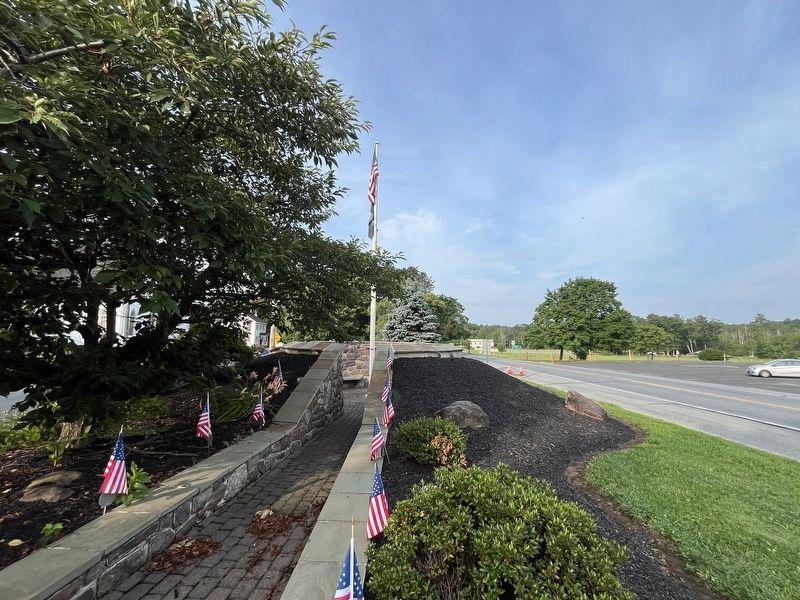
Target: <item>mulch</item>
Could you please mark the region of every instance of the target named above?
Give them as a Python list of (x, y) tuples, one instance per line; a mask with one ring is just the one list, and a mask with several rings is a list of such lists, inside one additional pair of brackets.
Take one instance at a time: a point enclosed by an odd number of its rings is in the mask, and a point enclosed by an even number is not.
[[(48, 523), (62, 523), (65, 535), (100, 515), (102, 511), (98, 504), (98, 490), (104, 468), (113, 446), (114, 434), (92, 438), (84, 445), (66, 451), (58, 467), (54, 467), (47, 457), (48, 452), (43, 449), (26, 449), (8, 452), (0, 456), (0, 570), (40, 548), (41, 529)], [(163, 395), (176, 417), (163, 417), (139, 423), (128, 423), (128, 427), (152, 432), (145, 435), (125, 435), (127, 467), (133, 462), (150, 473), (152, 487), (208, 456), (207, 443), (194, 434), (199, 411), (197, 394), (182, 389)], [(246, 379), (253, 370), (260, 378), (272, 371), (279, 358), (286, 385), (270, 401), (266, 409), (266, 427), (297, 385), (298, 381), (316, 360), (316, 356), (279, 353), (253, 360), (243, 369)], [(71, 497), (56, 503), (40, 501), (25, 503), (19, 501), (26, 486), (34, 480), (51, 473), (64, 470), (78, 471), (83, 476), (70, 486), (75, 492)], [(213, 441), (212, 454), (253, 432), (253, 426), (248, 418), (222, 423), (214, 423), (212, 414)], [(8, 542), (17, 539), (23, 541), (21, 545), (9, 546)]]
[(481, 406), (490, 418), (489, 429), (468, 431), (468, 463), (488, 467), (503, 462), (523, 474), (550, 481), (561, 498), (577, 502), (594, 516), (601, 534), (627, 547), (628, 558), (619, 571), (623, 584), (642, 598), (665, 600), (717, 598), (698, 578), (684, 570), (679, 560), (664, 541), (658, 539), (644, 526), (624, 516), (583, 482), (576, 481), (576, 465), (582, 465), (588, 456), (626, 446), (637, 440), (637, 431), (612, 418), (601, 423), (566, 410), (562, 399), (526, 384), (483, 363), (470, 359), (413, 358), (396, 360), (393, 384), (393, 397), (396, 414), (388, 436), (389, 463), (384, 463), (383, 478), (390, 505), (410, 496), (412, 486), (422, 480), (432, 481), (433, 467), (416, 463), (399, 455), (395, 442), (397, 424), (411, 419), (430, 416), (436, 411), (456, 400), (468, 400)]

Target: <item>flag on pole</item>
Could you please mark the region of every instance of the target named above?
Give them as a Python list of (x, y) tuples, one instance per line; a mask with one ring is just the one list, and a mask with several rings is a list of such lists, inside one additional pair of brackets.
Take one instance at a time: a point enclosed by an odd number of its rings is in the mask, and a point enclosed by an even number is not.
[(281, 365), (279, 360), (278, 362), (277, 371), (271, 383), (274, 389), (280, 388), (283, 384), (283, 375)]
[(390, 345), (389, 350), (387, 356), (387, 362), (386, 364), (388, 373), (389, 372), (391, 372), (393, 368), (393, 363), (395, 351), (393, 347), (393, 346)]
[(388, 503), (381, 475), (376, 464), (375, 468), (374, 481), (369, 503), (369, 510), (367, 526), (367, 536), (370, 540), (380, 534), (388, 521), (390, 514)]
[(103, 480), (99, 492), (101, 494), (127, 494), (128, 490), (126, 468), (124, 440), (122, 434), (122, 430), (120, 430), (113, 450), (103, 473)]
[(380, 455), (381, 450), (385, 444), (385, 440), (377, 416), (374, 423), (372, 443), (370, 456), (372, 461), (376, 461)]
[(374, 147), (368, 192), (368, 197), (370, 205), (370, 215), (368, 227), (368, 236), (370, 239), (374, 238), (375, 232), (375, 217), (377, 197), (377, 189), (379, 172), (378, 169), (378, 164), (377, 149)]
[(381, 396), (381, 400), (385, 406), (391, 395), (391, 389), (392, 381), (391, 374), (387, 373), (385, 380), (384, 385)]
[(197, 423), (196, 432), (196, 436), (210, 441), (212, 434), (210, 416), (210, 404), (208, 396), (205, 405)]
[(259, 393), (259, 397), (253, 409), (251, 417), (253, 421), (261, 424), (262, 426), (265, 422), (265, 416), (263, 402), (263, 385), (261, 385)]
[(351, 534), (350, 544), (344, 560), (341, 574), (333, 600), (363, 600), (364, 596), (357, 560), (354, 549), (354, 540)]
[(394, 409), (392, 401), (392, 396), (390, 392), (384, 405), (384, 415), (383, 420), (384, 422), (384, 426), (388, 427), (394, 417)]

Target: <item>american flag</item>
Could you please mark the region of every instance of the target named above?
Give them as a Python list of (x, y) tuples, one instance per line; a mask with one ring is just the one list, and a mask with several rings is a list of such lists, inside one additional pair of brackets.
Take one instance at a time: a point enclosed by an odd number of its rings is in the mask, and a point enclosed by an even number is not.
[(251, 417), (254, 422), (257, 422), (263, 425), (265, 421), (265, 416), (263, 402), (263, 388), (262, 386), (259, 392), (259, 397), (253, 409)]
[(374, 424), (372, 443), (370, 456), (373, 461), (377, 460), (380, 455), (381, 450), (385, 444), (385, 440), (379, 423), (376, 416)]
[(367, 537), (371, 539), (380, 534), (383, 530), (388, 520), (390, 512), (381, 476), (376, 464), (375, 468), (374, 481), (369, 503), (369, 512), (367, 526)]
[(283, 375), (281, 365), (279, 360), (278, 362), (277, 371), (273, 378), (272, 383), (273, 387), (277, 390), (279, 388), (283, 385)]
[(391, 372), (393, 368), (393, 361), (395, 352), (394, 348), (390, 344), (389, 350), (387, 356), (387, 362), (386, 364), (388, 373), (389, 372)]
[(205, 406), (199, 418), (196, 429), (196, 436), (210, 441), (212, 434), (210, 416), (210, 405), (208, 397)]
[(114, 449), (111, 454), (103, 474), (103, 480), (99, 492), (101, 494), (127, 494), (128, 490), (126, 469), (124, 441), (121, 430), (118, 435)]
[(392, 379), (391, 373), (387, 373), (385, 380), (384, 385), (381, 396), (381, 400), (385, 406), (390, 398), (391, 394)]
[(363, 588), (360, 577), (358, 564), (354, 549), (354, 541), (351, 536), (349, 547), (344, 560), (341, 574), (333, 600), (363, 600), (364, 596)]
[(370, 205), (370, 215), (368, 229), (368, 235), (370, 239), (374, 238), (375, 232), (375, 216), (377, 197), (377, 189), (379, 173), (378, 168), (377, 145), (374, 147), (368, 192), (368, 197)]
[(384, 418), (383, 416), (384, 425), (388, 427), (394, 417), (394, 409), (392, 401), (392, 397), (391, 393), (390, 393), (384, 406)]

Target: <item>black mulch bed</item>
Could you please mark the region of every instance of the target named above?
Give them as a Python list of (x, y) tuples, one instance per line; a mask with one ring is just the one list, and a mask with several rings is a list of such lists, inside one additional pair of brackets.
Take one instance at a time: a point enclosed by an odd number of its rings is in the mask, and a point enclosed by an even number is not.
[(561, 497), (578, 503), (594, 515), (600, 532), (608, 538), (627, 546), (628, 557), (620, 572), (622, 583), (643, 599), (689, 599), (709, 596), (708, 592), (692, 580), (685, 580), (667, 568), (664, 555), (654, 548), (655, 542), (646, 529), (605, 508), (601, 500), (578, 489), (569, 483), (567, 468), (590, 454), (610, 450), (630, 443), (636, 438), (636, 431), (614, 419), (598, 422), (566, 410), (562, 399), (524, 383), (476, 360), (416, 358), (395, 360), (393, 395), (396, 416), (388, 436), (389, 463), (384, 463), (383, 478), (390, 505), (410, 496), (412, 485), (422, 480), (432, 481), (433, 467), (421, 465), (400, 456), (395, 445), (397, 424), (414, 418), (430, 416), (437, 410), (456, 400), (469, 400), (481, 406), (491, 419), (489, 429), (479, 431), (468, 430), (468, 463), (489, 467), (501, 462), (524, 474), (551, 482)]
[[(47, 457), (48, 451), (41, 449), (30, 449), (8, 452), (0, 457), (0, 570), (38, 549), (42, 527), (48, 523), (62, 523), (65, 535), (101, 514), (97, 492), (102, 479), (101, 475), (113, 446), (114, 434), (109, 437), (94, 437), (84, 446), (66, 451), (58, 467), (54, 467)], [(184, 390), (179, 390), (164, 396), (176, 417), (164, 417), (141, 423), (127, 423), (126, 428), (153, 432), (145, 435), (125, 435), (127, 466), (134, 462), (151, 474), (151, 487), (208, 456), (206, 442), (194, 434), (199, 411), (197, 394)], [(266, 409), (266, 427), (297, 385), (298, 381), (316, 360), (317, 356), (276, 353), (270, 356), (259, 358), (246, 366), (246, 373), (256, 371), (259, 379), (272, 372), (279, 358), (286, 384), (270, 401)], [(25, 503), (19, 501), (25, 487), (35, 479), (60, 470), (79, 471), (83, 476), (70, 486), (76, 491), (71, 497), (56, 503), (37, 501)], [(214, 423), (212, 414), (213, 453), (252, 433), (253, 429), (249, 418), (223, 423)], [(14, 539), (22, 540), (23, 544), (13, 547), (7, 544)]]

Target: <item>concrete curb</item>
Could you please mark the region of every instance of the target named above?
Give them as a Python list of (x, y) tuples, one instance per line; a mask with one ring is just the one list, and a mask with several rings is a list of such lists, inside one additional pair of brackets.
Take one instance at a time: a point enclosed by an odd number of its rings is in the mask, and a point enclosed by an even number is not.
[(145, 498), (131, 506), (114, 509), (47, 547), (38, 551), (0, 571), (0, 597), (18, 600), (85, 600), (94, 598), (112, 589), (126, 577), (169, 546), (174, 540), (265, 473), (311, 438), (342, 411), (342, 345), (326, 343), (308, 343), (309, 348), (297, 348), (298, 351), (320, 352), (318, 359), (278, 412), (272, 425), (182, 471), (152, 490)]

